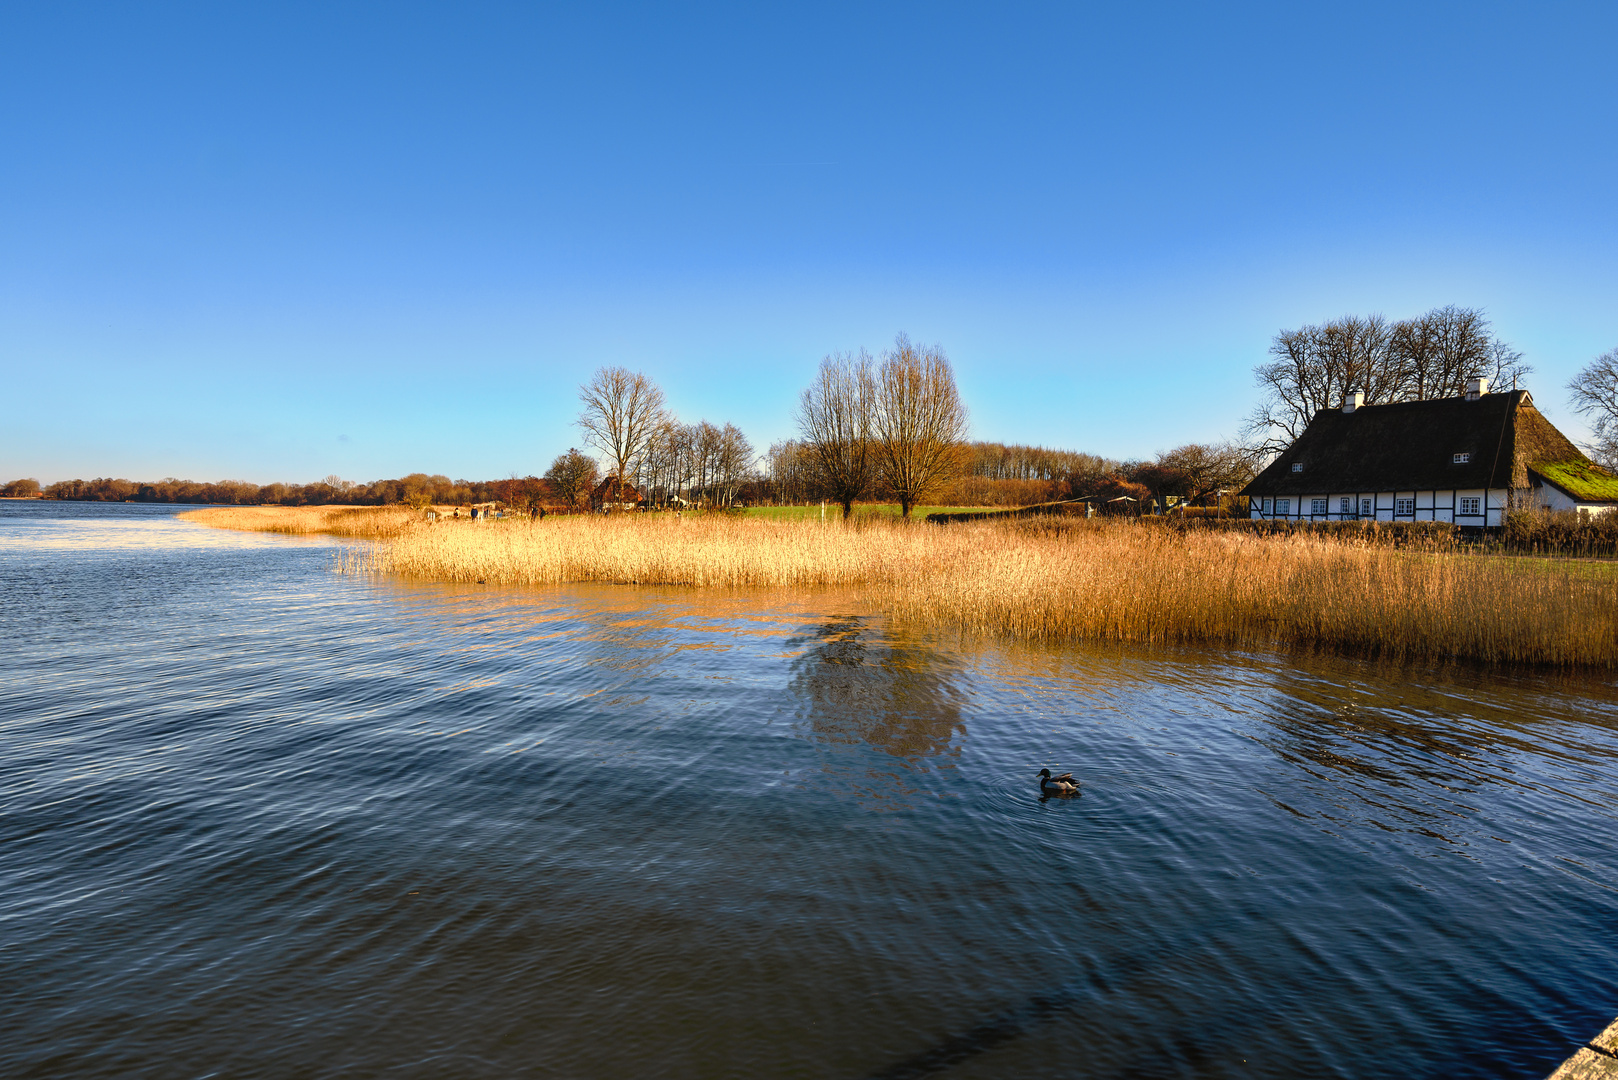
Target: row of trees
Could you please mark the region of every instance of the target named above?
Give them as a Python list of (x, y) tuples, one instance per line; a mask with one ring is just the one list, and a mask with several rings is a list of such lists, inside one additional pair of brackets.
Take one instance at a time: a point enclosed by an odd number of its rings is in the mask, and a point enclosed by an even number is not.
[(1106, 471), (1108, 460), (1095, 455), (1043, 447), (979, 441), (968, 445), (965, 469), (966, 475), (995, 480), (1055, 480), (1089, 472)]
[[(1211, 444), (1186, 444), (1146, 460), (1120, 461), (1089, 454), (998, 443), (969, 443), (963, 448), (964, 472), (936, 491), (938, 504), (957, 506), (1016, 506), (1075, 498), (1128, 496), (1140, 499), (1172, 497), (1206, 503), (1221, 492), (1234, 493), (1253, 477), (1259, 460), (1245, 447), (1233, 442)], [(822, 497), (813, 460), (803, 439), (788, 439), (773, 444), (764, 456), (763, 489), (767, 497), (786, 503), (802, 503)], [(1049, 466), (1038, 471), (1000, 470), (999, 461), (1044, 461)], [(868, 493), (872, 497), (897, 500), (897, 496), (877, 482)]]
[(1278, 333), (1269, 348), (1270, 361), (1253, 369), (1263, 397), (1248, 420), (1246, 432), (1251, 450), (1264, 454), (1277, 453), (1292, 444), (1318, 410), (1340, 406), (1347, 393), (1363, 392), (1366, 405), (1464, 395), (1469, 376), (1485, 375), (1495, 387), (1514, 386), (1519, 379), (1533, 370), (1516, 350), (1494, 336), (1482, 310), (1449, 305), (1410, 319), (1392, 322), (1379, 315), (1354, 315)]
[[(580, 390), (582, 409), (577, 421), (587, 443), (603, 453), (611, 480), (634, 485), (652, 506), (701, 505), (728, 507), (736, 502), (745, 483), (755, 480), (755, 451), (743, 432), (730, 422), (719, 427), (705, 420), (690, 425), (680, 423), (665, 407), (662, 390), (643, 374), (620, 367), (601, 368)], [(566, 478), (584, 468), (575, 449), (557, 459), (547, 477)]]
[(4, 494), (14, 496), (40, 495), (49, 499), (84, 501), (114, 501), (262, 505), (304, 505), (467, 504), (495, 501), (513, 503), (521, 498), (525, 485), (536, 478), (485, 481), (451, 480), (447, 476), (416, 473), (401, 478), (379, 480), (364, 484), (347, 481), (334, 475), (307, 485), (277, 483), (259, 485), (244, 481), (201, 482), (169, 478), (148, 483), (119, 478), (74, 479), (56, 482), (41, 489), (36, 480), (18, 480), (5, 485)]
[(951, 366), (941, 348), (917, 346), (901, 333), (877, 363), (867, 352), (832, 354), (823, 360), (816, 378), (801, 396), (796, 418), (801, 436), (799, 456), (808, 486), (841, 505), (845, 518), (851, 514), (853, 503), (877, 488), (900, 502), (902, 515), (908, 517), (913, 507), (963, 473), (968, 416), (956, 387)]
[(719, 427), (706, 421), (684, 426), (669, 419), (654, 431), (636, 477), (653, 507), (690, 503), (724, 507), (735, 505), (744, 485), (755, 477), (755, 451), (746, 436), (731, 422)]
[[(814, 382), (803, 393), (796, 416), (802, 438), (770, 448), (770, 486), (791, 501), (818, 497), (840, 502), (847, 517), (854, 502), (878, 490), (898, 500), (906, 517), (916, 504), (962, 474), (968, 418), (946, 356), (939, 348), (917, 346), (901, 333), (878, 363), (864, 350), (825, 357)], [(662, 391), (641, 373), (602, 367), (580, 391), (582, 409), (577, 422), (588, 443), (603, 453), (611, 477), (634, 482), (654, 505), (691, 502), (731, 506), (745, 484), (757, 487), (764, 478), (755, 473), (753, 447), (735, 425), (681, 425), (666, 413)], [(553, 463), (553, 472), (569, 467), (566, 454)]]

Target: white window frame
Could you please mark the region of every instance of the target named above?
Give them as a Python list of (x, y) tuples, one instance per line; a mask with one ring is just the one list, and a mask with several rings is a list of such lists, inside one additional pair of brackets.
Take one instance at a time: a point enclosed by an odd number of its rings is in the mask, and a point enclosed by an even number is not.
[(1339, 504), (1339, 514), (1346, 516), (1353, 513), (1352, 507), (1353, 501), (1351, 497), (1340, 497)]
[(1375, 499), (1362, 499), (1359, 501), (1360, 511), (1360, 516), (1365, 517), (1374, 517), (1375, 513)]
[(1328, 514), (1329, 501), (1325, 498), (1311, 499), (1311, 516), (1322, 516)]
[(1294, 462), (1291, 466), (1291, 473), (1301, 473), (1303, 470), (1303, 464), (1300, 462)]
[(1481, 516), (1481, 497), (1460, 497), (1459, 502), (1460, 509), (1459, 516)]
[(1453, 464), (1462, 464), (1469, 463), (1471, 456), (1469, 452), (1460, 452), (1454, 454), (1452, 460)]
[(1416, 501), (1414, 497), (1408, 498), (1396, 498), (1394, 508), (1394, 516), (1414, 516)]
[(1279, 498), (1275, 500), (1275, 512), (1277, 516), (1289, 516), (1291, 511), (1291, 502), (1290, 498), (1286, 499)]

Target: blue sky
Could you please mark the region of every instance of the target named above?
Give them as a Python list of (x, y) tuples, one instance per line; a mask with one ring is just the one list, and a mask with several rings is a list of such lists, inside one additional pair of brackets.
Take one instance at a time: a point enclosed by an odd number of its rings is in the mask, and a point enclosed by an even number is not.
[(1356, 311), (1403, 317), (1446, 303), (1479, 306), (1539, 370), (1529, 384), (1542, 408), (1577, 437), (1562, 385), (1581, 365), (1618, 343), (1618, 4), (957, 5), (37, 4), (14, 0), (0, 8), (0, 370), (6, 386), (0, 476), (368, 480), (420, 470), (476, 479), (539, 471), (578, 438), (576, 388), (599, 364), (622, 364), (654, 376), (683, 420), (736, 421), (760, 447), (791, 434), (794, 399), (826, 352), (863, 346), (877, 352), (899, 331), (948, 350), (980, 438), (1041, 443), (1126, 458), (1236, 433), (1255, 396), (1251, 374), (1276, 330)]

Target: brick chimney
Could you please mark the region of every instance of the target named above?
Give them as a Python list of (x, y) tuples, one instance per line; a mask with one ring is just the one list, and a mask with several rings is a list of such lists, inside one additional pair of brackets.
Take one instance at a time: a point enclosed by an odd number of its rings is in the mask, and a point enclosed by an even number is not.
[(1356, 391), (1346, 393), (1342, 405), (1342, 412), (1346, 414), (1352, 413), (1364, 404), (1364, 392)]
[(1478, 400), (1481, 396), (1488, 394), (1488, 378), (1480, 375), (1475, 375), (1468, 379), (1466, 396), (1467, 400), (1472, 401)]

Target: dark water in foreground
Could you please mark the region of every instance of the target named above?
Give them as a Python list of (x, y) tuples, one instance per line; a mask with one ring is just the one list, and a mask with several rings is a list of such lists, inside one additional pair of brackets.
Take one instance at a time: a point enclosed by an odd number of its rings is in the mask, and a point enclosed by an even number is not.
[[(548, 591), (405, 586), (330, 573), (331, 544), (211, 531), (174, 521), (168, 508), (0, 503), (0, 1074), (9, 1077), (448, 1077), (1539, 1076), (1618, 1013), (1618, 692), (1611, 680), (1389, 671), (1355, 661), (1193, 651), (993, 649), (900, 635), (841, 596), (710, 597), (673, 590), (578, 588)], [(1083, 778), (1082, 799), (1039, 803), (1032, 776), (1044, 764)]]

